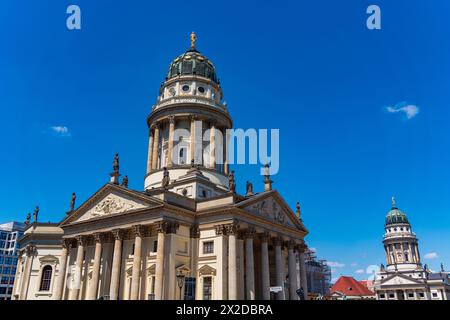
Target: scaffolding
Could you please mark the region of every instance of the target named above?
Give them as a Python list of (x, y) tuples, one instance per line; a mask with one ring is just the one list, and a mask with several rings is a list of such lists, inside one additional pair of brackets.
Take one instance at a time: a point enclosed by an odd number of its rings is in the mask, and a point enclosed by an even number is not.
[(307, 276), (308, 288), (308, 293), (318, 296), (324, 296), (328, 294), (331, 286), (331, 270), (327, 263), (327, 261), (323, 259), (318, 260), (317, 256), (315, 251), (308, 248), (305, 253), (305, 264)]

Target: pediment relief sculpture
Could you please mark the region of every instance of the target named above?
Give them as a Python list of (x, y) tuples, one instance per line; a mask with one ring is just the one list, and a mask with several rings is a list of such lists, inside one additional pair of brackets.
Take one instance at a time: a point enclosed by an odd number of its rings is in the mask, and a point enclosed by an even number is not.
[(277, 202), (272, 198), (268, 198), (247, 207), (244, 209), (257, 215), (270, 219), (281, 224), (292, 226), (293, 225), (289, 218), (288, 218), (283, 210)]

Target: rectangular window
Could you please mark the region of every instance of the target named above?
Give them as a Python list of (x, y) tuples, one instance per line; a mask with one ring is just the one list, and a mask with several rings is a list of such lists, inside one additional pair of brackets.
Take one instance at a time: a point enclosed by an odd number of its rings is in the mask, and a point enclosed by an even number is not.
[(158, 241), (156, 239), (153, 243), (153, 252), (157, 252)]
[(185, 279), (185, 283), (184, 300), (195, 300), (195, 292), (196, 282), (196, 278), (190, 277), (186, 277)]
[(385, 299), (385, 294), (380, 294), (380, 298), (383, 299)]
[(420, 292), (419, 295), (420, 298), (423, 298), (424, 297), (424, 293), (422, 292)]
[(408, 297), (410, 298), (414, 298), (414, 294), (412, 293), (408, 293)]
[(435, 292), (433, 292), (432, 295), (435, 299), (437, 297), (437, 293)]
[(210, 254), (214, 253), (214, 242), (212, 241), (205, 241), (207, 242), (203, 242), (203, 254)]
[(395, 298), (395, 295), (391, 293), (390, 295), (389, 293), (389, 298), (391, 299)]
[(212, 277), (204, 277), (203, 280), (203, 300), (211, 300), (212, 298)]

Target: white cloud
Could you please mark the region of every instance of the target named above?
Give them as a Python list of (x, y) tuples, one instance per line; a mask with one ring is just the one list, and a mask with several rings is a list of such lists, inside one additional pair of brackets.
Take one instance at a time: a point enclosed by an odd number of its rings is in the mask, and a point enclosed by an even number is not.
[(340, 268), (345, 267), (345, 264), (344, 264), (337, 262), (329, 261), (328, 260), (327, 265), (334, 268)]
[(357, 274), (364, 274), (365, 272), (365, 270), (363, 269), (359, 269), (354, 272)]
[(437, 253), (435, 252), (431, 252), (424, 255), (425, 260), (426, 259), (437, 259), (439, 257)]
[(353, 262), (353, 264), (352, 262), (350, 266), (353, 267), (357, 266), (359, 264), (355, 262)]
[(60, 136), (70, 136), (70, 133), (68, 127), (64, 126), (54, 126), (50, 127), (51, 130)]
[(403, 112), (408, 120), (413, 118), (414, 117), (419, 113), (419, 109), (417, 106), (413, 105), (405, 104), (401, 104), (403, 105), (390, 106), (386, 107), (386, 111), (390, 113), (394, 113)]

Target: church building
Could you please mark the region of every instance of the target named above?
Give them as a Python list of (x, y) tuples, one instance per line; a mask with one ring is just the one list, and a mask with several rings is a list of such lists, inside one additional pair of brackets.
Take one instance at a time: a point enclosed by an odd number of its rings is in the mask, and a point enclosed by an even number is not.
[(302, 299), (307, 297), (307, 289), (304, 253), (307, 248), (303, 238), (309, 233), (301, 221), (299, 203), (294, 212), (277, 191), (273, 189), (268, 164), (261, 185), (262, 192), (254, 192), (252, 183), (247, 182), (246, 195), (237, 194), (234, 172), (230, 170), (227, 155), (227, 130), (232, 128), (232, 119), (227, 106), (223, 102), (223, 94), (215, 68), (211, 61), (196, 49), (196, 38), (193, 32), (189, 50), (177, 57), (170, 65), (165, 81), (159, 89), (159, 96), (147, 118), (148, 132), (148, 156), (143, 190), (133, 190), (128, 187), (128, 177), (120, 174), (119, 155), (115, 155), (110, 180), (77, 208), (73, 193), (70, 209), (59, 223), (38, 223), (39, 208), (36, 208), (33, 223), (27, 217), (27, 227), (20, 241), (21, 248), (12, 299), (23, 300), (51, 299), (58, 300), (93, 300), (97, 299), (128, 300), (173, 299), (177, 300)]
[(398, 208), (394, 198), (392, 198), (392, 206), (385, 219), (385, 232), (383, 240), (387, 263), (387, 265), (382, 264), (380, 270), (376, 276), (374, 287), (376, 294), (377, 300), (450, 300), (450, 282), (449, 273), (445, 272), (442, 263), (440, 272), (431, 271), (426, 264), (422, 266), (420, 253), (419, 252), (418, 240), (405, 213)]

